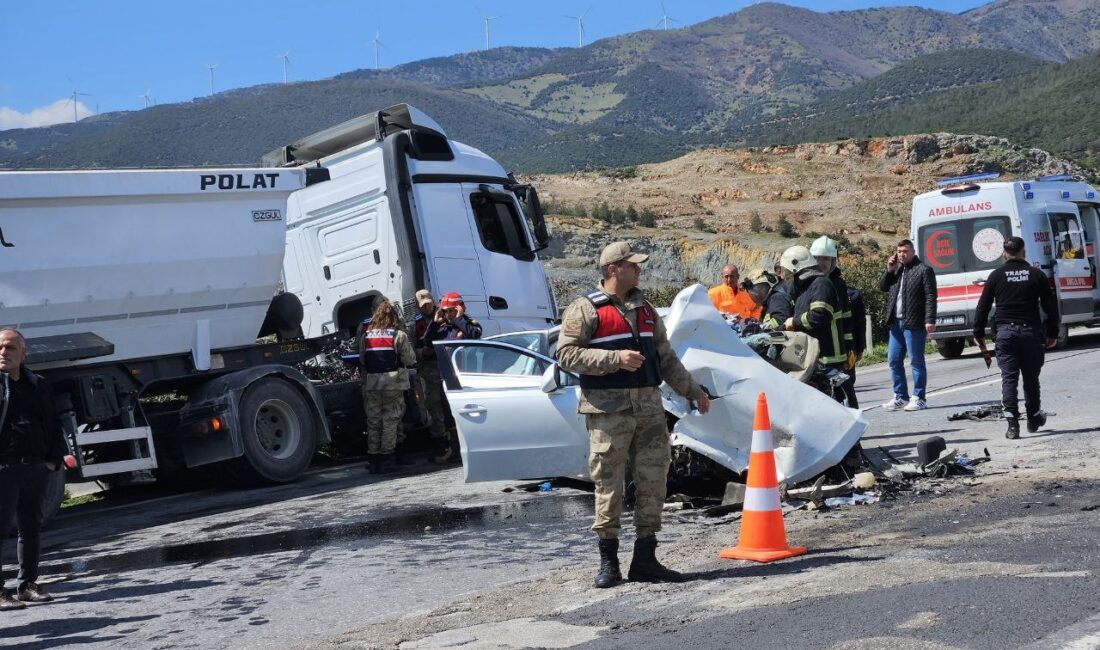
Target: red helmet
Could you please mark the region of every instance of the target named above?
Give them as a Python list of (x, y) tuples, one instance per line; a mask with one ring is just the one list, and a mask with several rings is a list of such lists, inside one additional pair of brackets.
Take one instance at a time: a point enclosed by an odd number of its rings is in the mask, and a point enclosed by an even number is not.
[(463, 305), (463, 300), (460, 294), (456, 292), (448, 292), (441, 297), (440, 304), (441, 309), (452, 309), (457, 308), (461, 305)]

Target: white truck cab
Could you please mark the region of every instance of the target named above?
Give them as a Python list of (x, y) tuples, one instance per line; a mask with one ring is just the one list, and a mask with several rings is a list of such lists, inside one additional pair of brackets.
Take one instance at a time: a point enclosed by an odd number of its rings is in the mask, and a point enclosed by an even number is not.
[(469, 314), (480, 321), (486, 335), (549, 326), (558, 316), (553, 296), (537, 254), (550, 241), (534, 188), (518, 184), (496, 161), (473, 147), (448, 139), (441, 126), (416, 108), (401, 104), (326, 129), (263, 156), (265, 164), (278, 167), (320, 166), (328, 170), (330, 180), (293, 193), (288, 205), (284, 290), (298, 297), (302, 306), (301, 334), (310, 339), (339, 330), (354, 330), (381, 296), (401, 305), (406, 318), (413, 314), (415, 291), (428, 287), (436, 297), (453, 290), (463, 295)]
[(1024, 238), (1028, 262), (1045, 272), (1056, 290), (1062, 325), (1058, 343), (1064, 346), (1069, 326), (1100, 322), (1100, 293), (1097, 288), (1096, 270), (1100, 263), (1095, 239), (1100, 231), (1100, 200), (1095, 189), (1086, 183), (1071, 181), (1068, 175), (1047, 176), (1033, 180), (1006, 182), (980, 182), (994, 179), (999, 175), (991, 173), (938, 180), (942, 188), (916, 196), (912, 207), (911, 236), (920, 258), (936, 272), (938, 291), (937, 328), (932, 337), (941, 355), (948, 359), (959, 356), (972, 332), (976, 307), (989, 272), (1002, 264), (1003, 241), (1011, 235)]

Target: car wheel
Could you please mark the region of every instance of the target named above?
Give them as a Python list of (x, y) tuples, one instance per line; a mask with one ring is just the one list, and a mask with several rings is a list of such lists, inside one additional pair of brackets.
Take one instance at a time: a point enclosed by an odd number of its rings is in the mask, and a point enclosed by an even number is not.
[(943, 359), (951, 359), (958, 358), (962, 353), (965, 346), (965, 340), (962, 338), (953, 338), (949, 339), (939, 339), (934, 342), (936, 349)]
[(1068, 348), (1068, 341), (1069, 329), (1068, 325), (1060, 325), (1055, 345), (1055, 350), (1062, 350)]

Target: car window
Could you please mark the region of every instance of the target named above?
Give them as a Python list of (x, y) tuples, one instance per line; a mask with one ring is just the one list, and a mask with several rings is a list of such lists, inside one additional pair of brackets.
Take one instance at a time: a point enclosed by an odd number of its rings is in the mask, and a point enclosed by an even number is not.
[(523, 332), (496, 336), (492, 337), (492, 340), (505, 343), (530, 350), (534, 352), (548, 356), (545, 347), (543, 334), (536, 332)]
[(545, 371), (548, 365), (545, 361), (516, 350), (478, 346), (461, 347), (455, 351), (453, 358), (455, 370), (460, 374), (520, 375), (527, 376), (539, 376)]

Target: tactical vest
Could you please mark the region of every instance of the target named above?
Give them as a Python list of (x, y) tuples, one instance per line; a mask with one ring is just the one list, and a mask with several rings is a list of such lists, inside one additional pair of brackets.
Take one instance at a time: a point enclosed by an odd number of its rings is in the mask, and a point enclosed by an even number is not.
[(596, 309), (597, 319), (597, 328), (586, 347), (613, 351), (634, 350), (646, 357), (642, 367), (633, 372), (622, 370), (600, 376), (580, 374), (580, 384), (583, 389), (600, 389), (654, 387), (661, 385), (660, 365), (654, 339), (655, 323), (658, 316), (653, 308), (647, 303), (637, 308), (637, 335), (632, 329), (626, 319), (605, 292), (596, 291), (586, 297)]
[(374, 330), (365, 330), (362, 335), (363, 339), (361, 358), (364, 372), (373, 374), (390, 372), (398, 369), (398, 359), (395, 347), (395, 329), (378, 329)]

